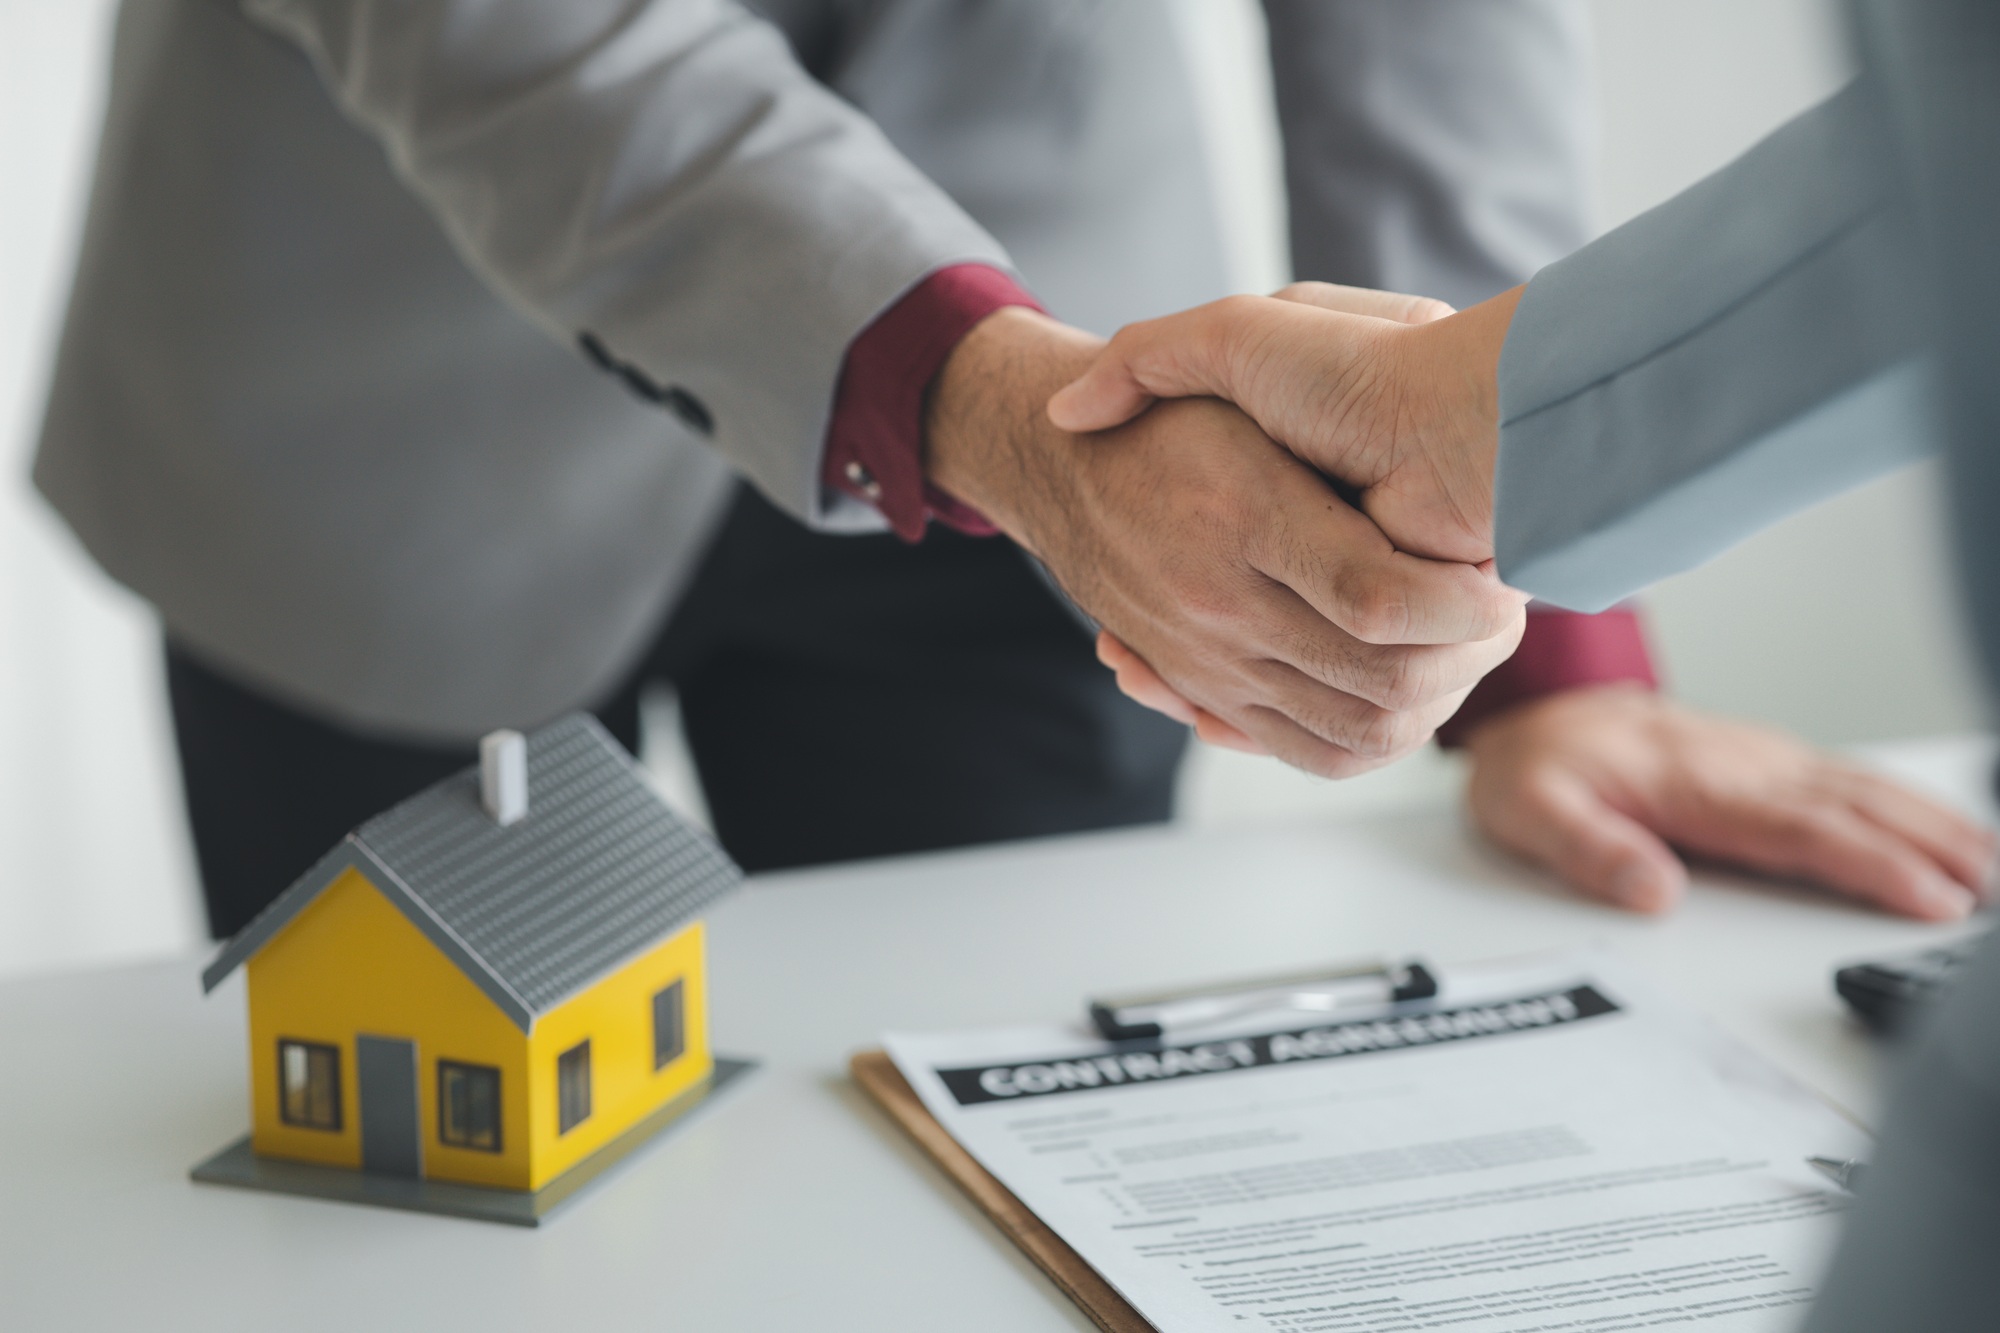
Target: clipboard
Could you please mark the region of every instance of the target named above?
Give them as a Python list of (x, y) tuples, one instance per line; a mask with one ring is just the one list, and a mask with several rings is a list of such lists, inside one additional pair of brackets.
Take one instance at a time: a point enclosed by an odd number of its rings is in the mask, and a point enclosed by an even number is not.
[(884, 1050), (860, 1051), (850, 1059), (850, 1072), (855, 1082), (960, 1188), (984, 1214), (1105, 1333), (1159, 1333), (1116, 1290), (996, 1178), (984, 1169), (934, 1118)]

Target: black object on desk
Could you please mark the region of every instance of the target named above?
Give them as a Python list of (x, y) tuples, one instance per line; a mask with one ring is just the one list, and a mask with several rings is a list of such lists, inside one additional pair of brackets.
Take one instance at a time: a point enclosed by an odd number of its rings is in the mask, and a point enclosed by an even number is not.
[(1877, 961), (1859, 963), (1840, 968), (1835, 973), (1835, 991), (1872, 1030), (1884, 1035), (1895, 1035), (1905, 1030), (1912, 1020), (1935, 1003), (1988, 938), (1983, 931), (1942, 946)]

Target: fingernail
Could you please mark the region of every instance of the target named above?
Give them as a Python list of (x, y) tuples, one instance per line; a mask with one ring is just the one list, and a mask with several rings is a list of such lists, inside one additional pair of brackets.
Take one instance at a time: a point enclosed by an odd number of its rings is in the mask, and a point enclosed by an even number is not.
[(1941, 876), (1924, 875), (1918, 882), (1917, 905), (1921, 914), (1930, 919), (1944, 921), (1961, 920), (1970, 914), (1978, 903), (1975, 896), (1962, 886)]
[(1665, 895), (1657, 875), (1644, 863), (1632, 862), (1614, 872), (1609, 887), (1612, 897), (1619, 905), (1635, 910), (1651, 912), (1658, 910), (1665, 905)]

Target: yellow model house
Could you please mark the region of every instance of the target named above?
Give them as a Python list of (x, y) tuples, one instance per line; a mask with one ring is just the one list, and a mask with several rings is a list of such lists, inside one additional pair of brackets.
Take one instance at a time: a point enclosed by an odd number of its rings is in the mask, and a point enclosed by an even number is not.
[(541, 1191), (596, 1155), (621, 1153), (657, 1117), (710, 1078), (701, 914), (741, 878), (721, 849), (669, 811), (622, 748), (591, 718), (578, 713), (526, 736), (498, 732), (482, 745), (482, 761), (369, 821), (328, 854), (224, 947), (202, 978), (211, 990), (240, 965), (247, 967), (253, 1128), (246, 1151), (259, 1159), (527, 1193)]

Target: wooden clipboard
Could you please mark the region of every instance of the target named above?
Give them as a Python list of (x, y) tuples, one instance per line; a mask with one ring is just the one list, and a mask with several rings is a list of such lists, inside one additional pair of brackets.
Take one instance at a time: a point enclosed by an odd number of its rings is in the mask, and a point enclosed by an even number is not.
[(854, 1081), (1067, 1296), (1105, 1333), (1157, 1333), (1155, 1326), (1141, 1316), (1095, 1270), (967, 1152), (931, 1114), (884, 1050), (868, 1050), (853, 1055), (849, 1067)]

